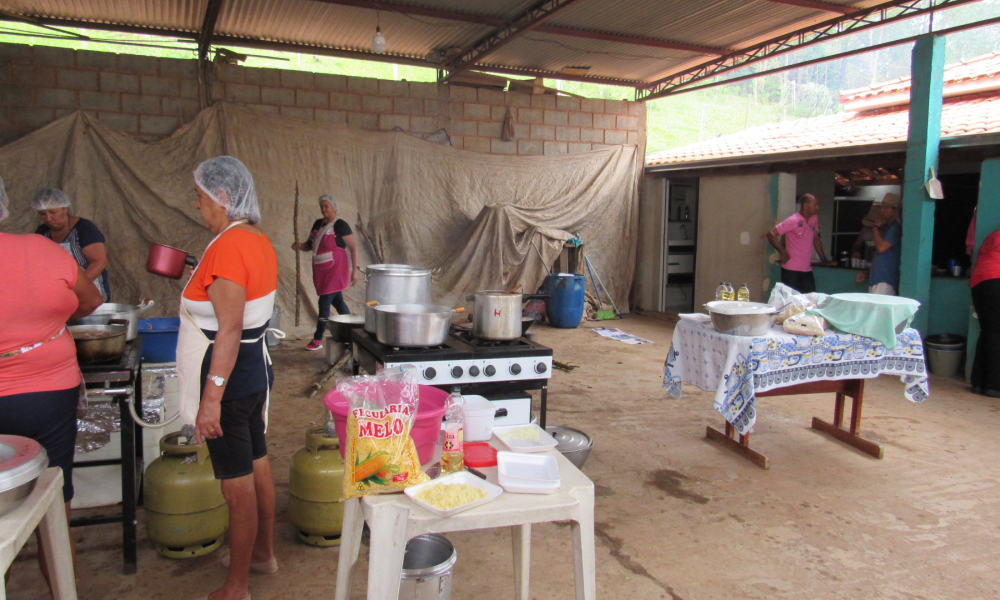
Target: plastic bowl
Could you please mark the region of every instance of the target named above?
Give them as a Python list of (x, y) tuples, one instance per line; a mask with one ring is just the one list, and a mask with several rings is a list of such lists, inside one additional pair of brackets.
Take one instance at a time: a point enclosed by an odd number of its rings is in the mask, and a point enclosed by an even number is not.
[[(416, 420), (411, 430), (411, 436), (414, 442), (421, 464), (426, 464), (433, 458), (435, 446), (440, 435), (442, 419), (446, 410), (446, 403), (449, 393), (431, 386), (419, 385), (420, 400), (418, 406)], [(347, 421), (349, 409), (348, 400), (332, 389), (324, 397), (324, 404), (333, 414), (338, 438), (345, 441), (340, 444), (340, 454), (345, 457)]]

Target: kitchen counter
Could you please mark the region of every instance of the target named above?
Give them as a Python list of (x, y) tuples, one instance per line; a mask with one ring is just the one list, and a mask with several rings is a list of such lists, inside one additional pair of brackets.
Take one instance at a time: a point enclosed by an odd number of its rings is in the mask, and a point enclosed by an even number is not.
[[(869, 268), (861, 268), (843, 267), (839, 265), (835, 266), (825, 266), (819, 263), (812, 263), (811, 267), (815, 270), (829, 270), (855, 273), (869, 270)], [(957, 280), (969, 281), (969, 276), (967, 273), (959, 276), (955, 276), (945, 273), (940, 273), (938, 274), (932, 273), (932, 278), (936, 279)]]

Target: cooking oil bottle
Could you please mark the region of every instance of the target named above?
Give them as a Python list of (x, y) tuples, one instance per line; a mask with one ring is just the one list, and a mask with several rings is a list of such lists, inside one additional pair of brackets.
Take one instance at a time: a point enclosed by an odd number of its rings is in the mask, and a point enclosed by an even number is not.
[(715, 300), (720, 301), (726, 299), (724, 298), (726, 291), (726, 285), (724, 282), (720, 282), (719, 286), (716, 288), (715, 295)]
[(748, 287), (744, 282), (739, 289), (737, 295), (737, 300), (744, 302), (750, 302), (750, 292)]
[(723, 300), (730, 301), (735, 300), (735, 292), (731, 284), (730, 285), (728, 282), (724, 283), (725, 289), (723, 293)]
[(457, 389), (450, 394), (447, 403), (447, 408), (445, 417), (444, 438), (441, 460), (441, 471), (442, 475), (464, 470), (463, 430), (464, 424), (464, 408), (465, 400)]

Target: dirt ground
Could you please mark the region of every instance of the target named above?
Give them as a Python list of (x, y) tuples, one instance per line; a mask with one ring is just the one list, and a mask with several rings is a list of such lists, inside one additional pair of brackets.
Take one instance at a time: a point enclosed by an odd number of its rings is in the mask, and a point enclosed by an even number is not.
[[(555, 359), (580, 365), (571, 372), (555, 371), (550, 387), (549, 422), (582, 429), (595, 437), (595, 447), (584, 471), (596, 483), (597, 581), (599, 598), (712, 600), (724, 598), (772, 599), (883, 598), (997, 598), (1000, 587), (1000, 534), (998, 473), (1000, 401), (973, 395), (959, 379), (932, 378), (930, 399), (921, 405), (904, 400), (899, 378), (882, 377), (867, 384), (863, 434), (885, 447), (885, 460), (876, 460), (809, 428), (811, 416), (832, 417), (832, 396), (760, 398), (753, 445), (772, 460), (767, 472), (704, 439), (705, 425), (721, 425), (722, 417), (712, 409), (712, 395), (685, 385), (683, 399), (669, 398), (661, 388), (662, 365), (672, 336), (672, 323), (653, 316), (633, 316), (610, 324), (656, 342), (635, 347), (591, 333), (592, 322), (572, 331), (538, 327), (540, 342), (555, 348)], [(274, 576), (253, 575), (251, 589), (254, 599), (328, 600), (333, 595), (338, 551), (299, 544), (287, 516), (288, 469), (292, 454), (302, 446), (305, 429), (322, 420), (321, 398), (307, 399), (303, 393), (326, 362), (322, 353), (304, 353), (299, 342), (285, 342), (275, 355), (278, 376), (272, 403), (269, 445), (278, 487), (277, 551), (282, 570)], [(140, 512), (139, 572), (133, 576), (121, 575), (120, 526), (108, 525), (73, 530), (79, 550), (80, 599), (185, 600), (213, 590), (225, 578), (218, 554), (183, 561), (161, 558), (145, 535)], [(509, 598), (514, 594), (510, 536), (505, 530), (449, 534), (459, 553), (452, 590), (454, 599)], [(572, 556), (568, 527), (560, 523), (533, 527), (531, 597), (538, 600), (574, 598)], [(9, 599), (47, 598), (31, 544), (12, 567)], [(355, 598), (364, 598), (363, 566), (355, 576)]]

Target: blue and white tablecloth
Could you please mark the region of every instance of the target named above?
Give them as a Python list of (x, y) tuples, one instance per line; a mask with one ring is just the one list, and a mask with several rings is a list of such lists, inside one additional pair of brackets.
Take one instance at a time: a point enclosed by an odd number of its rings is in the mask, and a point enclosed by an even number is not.
[(744, 337), (718, 333), (711, 324), (682, 320), (676, 326), (664, 369), (663, 388), (675, 398), (681, 398), (681, 383), (686, 382), (707, 391), (715, 391), (714, 407), (742, 434), (749, 432), (756, 421), (755, 394), (777, 388), (824, 380), (866, 379), (885, 374), (898, 375), (905, 385), (904, 396), (914, 402), (921, 402), (930, 397), (922, 342), (916, 329), (906, 329), (897, 338), (897, 346), (891, 350), (872, 338), (830, 331), (824, 336), (802, 336), (790, 334), (777, 327), (762, 337)]

